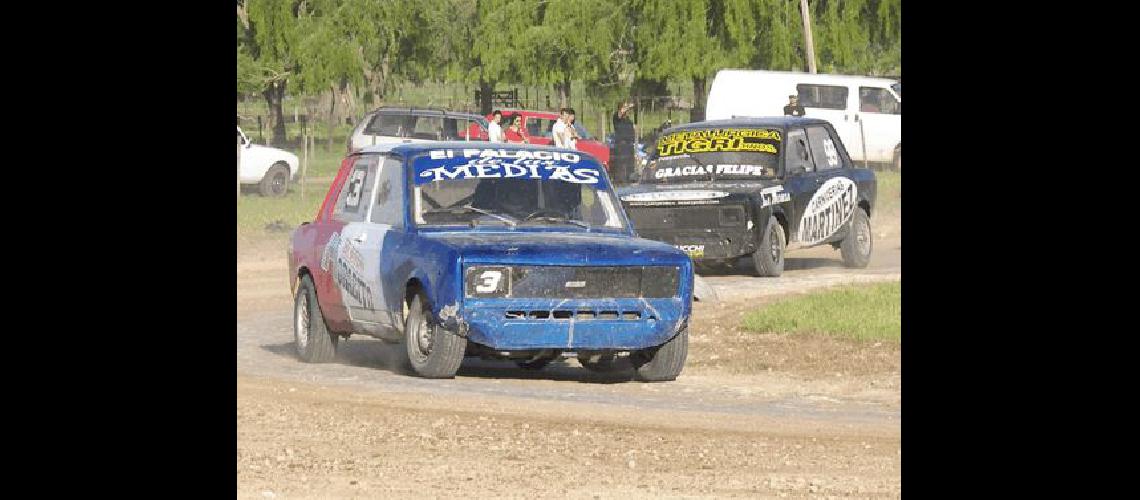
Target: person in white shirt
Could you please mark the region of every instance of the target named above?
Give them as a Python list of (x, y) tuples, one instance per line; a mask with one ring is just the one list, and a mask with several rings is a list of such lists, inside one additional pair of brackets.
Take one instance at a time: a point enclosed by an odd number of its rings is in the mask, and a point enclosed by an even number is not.
[(500, 123), (502, 119), (502, 114), (500, 110), (495, 110), (492, 115), (492, 118), (488, 126), (489, 142), (505, 142), (505, 137), (502, 129)]
[(571, 109), (567, 108), (561, 108), (559, 117), (551, 129), (555, 147), (569, 148), (573, 148), (571, 134), (569, 130), (570, 124), (570, 117), (573, 113)]

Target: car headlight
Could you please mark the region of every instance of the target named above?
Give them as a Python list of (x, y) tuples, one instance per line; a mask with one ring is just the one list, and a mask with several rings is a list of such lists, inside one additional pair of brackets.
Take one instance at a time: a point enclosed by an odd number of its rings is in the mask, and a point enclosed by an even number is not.
[(483, 298), (495, 298), (507, 296), (510, 292), (511, 274), (511, 268), (506, 266), (472, 266), (467, 268), (465, 276), (465, 293), (466, 297)]

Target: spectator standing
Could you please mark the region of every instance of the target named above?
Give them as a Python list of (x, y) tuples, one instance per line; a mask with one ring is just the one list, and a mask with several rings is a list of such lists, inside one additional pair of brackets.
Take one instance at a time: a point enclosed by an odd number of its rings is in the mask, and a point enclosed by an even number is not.
[(502, 120), (502, 114), (500, 110), (495, 110), (492, 115), (492, 118), (488, 126), (489, 142), (505, 142), (504, 134), (500, 124)]
[(559, 117), (552, 128), (552, 134), (555, 146), (563, 148), (572, 148), (571, 142), (571, 138), (569, 130), (570, 124), (570, 117), (573, 112), (570, 108), (561, 108)]
[(635, 107), (631, 101), (624, 101), (619, 104), (612, 118), (614, 134), (614, 145), (611, 154), (611, 176), (617, 183), (624, 183), (630, 180), (630, 175), (634, 172), (635, 154), (635, 135), (634, 126), (629, 116), (629, 112)]
[(784, 115), (797, 116), (804, 116), (805, 112), (804, 108), (798, 104), (798, 95), (789, 95), (789, 102), (783, 109)]
[(507, 143), (524, 143), (528, 144), (529, 142), (523, 132), (521, 124), (523, 117), (516, 114), (512, 119), (510, 124), (505, 132), (504, 132)]

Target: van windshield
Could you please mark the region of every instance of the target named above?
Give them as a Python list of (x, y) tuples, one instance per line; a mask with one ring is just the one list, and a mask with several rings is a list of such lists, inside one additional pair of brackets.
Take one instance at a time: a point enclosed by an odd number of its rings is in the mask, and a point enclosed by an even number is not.
[(640, 177), (642, 183), (677, 183), (720, 180), (753, 180), (776, 178), (782, 139), (781, 131), (776, 129), (750, 128), (746, 129), (712, 129), (676, 132), (664, 135), (658, 140), (654, 158)]

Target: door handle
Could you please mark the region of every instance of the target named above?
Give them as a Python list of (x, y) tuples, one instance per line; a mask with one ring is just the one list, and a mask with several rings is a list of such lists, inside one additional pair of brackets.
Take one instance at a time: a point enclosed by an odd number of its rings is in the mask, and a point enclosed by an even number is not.
[(849, 115), (845, 114), (844, 116), (844, 120), (847, 121), (849, 121)]
[(363, 243), (366, 241), (367, 237), (367, 233), (362, 233), (359, 235), (352, 239), (359, 243)]

